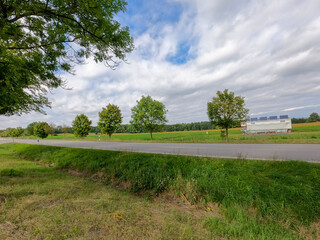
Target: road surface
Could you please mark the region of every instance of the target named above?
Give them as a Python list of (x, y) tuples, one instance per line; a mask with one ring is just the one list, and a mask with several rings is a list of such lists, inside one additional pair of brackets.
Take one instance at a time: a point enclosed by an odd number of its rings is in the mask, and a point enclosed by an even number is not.
[[(320, 144), (206, 144), (184, 143), (139, 143), (117, 142), (104, 142), (82, 141), (71, 141), (49, 140), (40, 140), (39, 143), (35, 140), (29, 140), (15, 139), (14, 142), (21, 143), (68, 147), (93, 149), (114, 150), (134, 152), (159, 153), (164, 154), (186, 155), (227, 158), (240, 158), (266, 160), (299, 160), (311, 162), (316, 162), (320, 163)], [(12, 142), (12, 139), (0, 139), (0, 143)]]

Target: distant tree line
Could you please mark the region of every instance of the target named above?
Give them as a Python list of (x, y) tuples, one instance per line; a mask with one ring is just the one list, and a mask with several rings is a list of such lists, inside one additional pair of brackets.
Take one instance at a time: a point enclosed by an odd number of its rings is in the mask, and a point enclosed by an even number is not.
[[(164, 125), (161, 129), (156, 130), (155, 132), (160, 132), (164, 131), (165, 132), (184, 131), (189, 131), (208, 130), (213, 129), (216, 127), (213, 125), (208, 121), (203, 121), (201, 122), (184, 123), (172, 124), (168, 124)], [(146, 130), (142, 128), (138, 129), (134, 128), (131, 124), (122, 124), (116, 129), (115, 133), (143, 133), (147, 132)]]
[(308, 118), (293, 118), (291, 119), (292, 123), (307, 123), (316, 122), (320, 122), (320, 117), (318, 113), (314, 112), (313, 113), (312, 112)]
[[(185, 131), (190, 131), (207, 130), (214, 129), (217, 127), (209, 121), (202, 121), (200, 122), (169, 124), (164, 125), (162, 129), (154, 132), (165, 131), (163, 132)], [(38, 122), (33, 122), (26, 127), (28, 128), (22, 129), (21, 127), (15, 128), (8, 128), (5, 130), (0, 130), (0, 136), (5, 137), (10, 137), (29, 136), (34, 135), (33, 132), (34, 125)], [(115, 131), (115, 133), (146, 133), (147, 131), (142, 128), (138, 129), (134, 128), (131, 124), (120, 124)], [(74, 134), (74, 131), (71, 126), (64, 125), (60, 125), (56, 126), (53, 124), (49, 124), (53, 129), (52, 135), (63, 134)], [(320, 118), (318, 114), (313, 113), (311, 117), (305, 118), (292, 118), (292, 123), (301, 123), (316, 122), (320, 122)], [(97, 126), (92, 126), (90, 133), (101, 134), (101, 129)], [(233, 126), (235, 127), (239, 127), (239, 123)]]
[[(241, 121), (248, 119), (248, 110), (244, 106), (244, 98), (240, 96), (235, 96), (233, 92), (228, 92), (227, 89), (222, 92), (218, 91), (216, 97), (213, 97), (212, 101), (208, 103), (207, 113), (210, 121), (195, 122), (189, 123), (166, 124), (167, 120), (165, 115), (167, 111), (164, 104), (158, 101), (153, 99), (149, 96), (143, 96), (132, 109), (132, 114), (130, 124), (122, 124), (122, 116), (120, 108), (117, 105), (109, 104), (99, 112), (99, 117), (98, 126), (91, 126), (92, 122), (85, 114), (78, 114), (72, 124), (73, 126), (49, 124), (45, 122), (35, 122), (31, 123), (24, 129), (20, 127), (16, 128), (9, 128), (5, 130), (0, 130), (0, 136), (5, 137), (14, 137), (35, 135), (40, 138), (45, 138), (49, 135), (66, 134), (73, 134), (79, 137), (86, 137), (89, 133), (102, 134), (108, 134), (110, 139), (113, 133), (149, 133), (152, 141), (152, 132), (158, 132), (191, 131), (208, 130), (218, 128), (225, 129), (224, 134), (228, 142), (228, 129), (240, 126)], [(314, 112), (307, 118), (292, 118), (292, 123), (320, 122), (320, 118), (318, 113)]]

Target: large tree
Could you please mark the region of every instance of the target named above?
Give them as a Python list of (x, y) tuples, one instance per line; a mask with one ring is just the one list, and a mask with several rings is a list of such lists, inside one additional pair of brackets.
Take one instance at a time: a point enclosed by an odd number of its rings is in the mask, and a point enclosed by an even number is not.
[(130, 36), (128, 27), (122, 27), (115, 19), (116, 14), (125, 11), (127, 3), (123, 0), (66, 0), (62, 1), (56, 0), (32, 0), (26, 1), (6, 0), (0, 2), (0, 115), (9, 115), (25, 113), (32, 111), (44, 112), (42, 108), (51, 106), (46, 96), (48, 90), (64, 85), (64, 81), (59, 74), (64, 71), (73, 73), (73, 66), (84, 62), (85, 59), (91, 57), (97, 62), (103, 62), (108, 66), (114, 69), (121, 60), (125, 60), (125, 54), (133, 50), (133, 41)]
[(115, 131), (122, 121), (122, 115), (120, 109), (117, 105), (112, 104), (108, 104), (105, 109), (104, 107), (100, 113), (99, 111), (99, 118), (98, 127), (101, 129), (102, 133), (107, 133), (109, 136), (109, 140), (111, 137), (111, 136)]
[(72, 128), (74, 131), (75, 136), (80, 137), (86, 137), (89, 133), (91, 129), (91, 127), (92, 121), (88, 119), (88, 117), (84, 114), (80, 114), (79, 116), (78, 114), (72, 124)]
[(307, 120), (307, 122), (320, 122), (320, 117), (318, 113), (314, 112), (313, 113), (312, 112)]
[(33, 122), (29, 124), (26, 129), (26, 134), (29, 135), (34, 135), (34, 127), (37, 123), (38, 122)]
[(226, 129), (226, 139), (228, 142), (228, 129), (232, 127), (235, 124), (237, 124), (246, 119), (249, 111), (245, 106), (244, 97), (234, 95), (234, 92), (228, 92), (228, 89), (226, 89), (222, 92), (217, 90), (217, 96), (213, 98), (212, 102), (208, 102), (207, 107), (207, 113), (209, 118), (212, 123), (222, 128)]
[(134, 126), (134, 128), (138, 130), (142, 128), (143, 128), (150, 133), (151, 141), (152, 139), (152, 135), (153, 131), (159, 129), (167, 122), (166, 115), (167, 110), (164, 104), (158, 101), (153, 99), (149, 96), (145, 97), (143, 95), (139, 102), (137, 100), (137, 105), (131, 109), (132, 113), (131, 119), (130, 123)]

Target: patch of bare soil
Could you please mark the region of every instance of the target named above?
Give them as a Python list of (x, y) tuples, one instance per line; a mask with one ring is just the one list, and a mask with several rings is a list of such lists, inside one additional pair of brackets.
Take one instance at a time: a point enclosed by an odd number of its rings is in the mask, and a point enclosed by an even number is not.
[(78, 177), (88, 177), (89, 174), (88, 173), (84, 171), (79, 171), (70, 169), (67, 171), (70, 175)]
[(21, 232), (20, 231), (16, 231), (18, 227), (14, 224), (8, 221), (4, 221), (6, 222), (0, 222), (0, 239), (13, 240), (28, 239), (28, 237)]
[(319, 221), (312, 223), (310, 226), (306, 227), (299, 227), (299, 234), (302, 238), (310, 240), (320, 240), (320, 219)]
[(181, 212), (185, 212), (189, 213), (198, 218), (207, 217), (214, 217), (223, 218), (223, 216), (220, 212), (219, 204), (215, 203), (200, 204), (200, 203), (195, 204), (191, 204), (183, 194), (180, 194), (180, 196), (174, 196), (174, 194), (170, 192), (166, 192), (159, 195), (159, 196), (154, 199), (154, 202), (160, 203), (165, 205), (168, 209), (177, 210)]

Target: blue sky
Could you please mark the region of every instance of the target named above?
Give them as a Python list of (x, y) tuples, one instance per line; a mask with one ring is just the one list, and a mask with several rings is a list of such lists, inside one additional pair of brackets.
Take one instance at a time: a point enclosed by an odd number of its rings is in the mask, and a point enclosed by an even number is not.
[(59, 125), (64, 124), (70, 125), (77, 114), (85, 113), (96, 125), (99, 111), (110, 102), (119, 105), (124, 117), (124, 123), (128, 123), (131, 115), (131, 109), (143, 95), (149, 95), (165, 104), (168, 110), (167, 119), (172, 123), (207, 121), (206, 106), (218, 90), (228, 89), (244, 97), (251, 116), (255, 117), (286, 114), (292, 117), (307, 117), (313, 112), (320, 112), (320, 1), (316, 0), (299, 1), (295, 0), (242, 1), (236, 0), (205, 0), (201, 1), (193, 0), (156, 1), (151, 0), (128, 1), (127, 12), (116, 16), (121, 23), (130, 27), (131, 34), (134, 38), (135, 50), (127, 56), (127, 63), (123, 63), (115, 70), (108, 69), (103, 65), (88, 59), (86, 65), (75, 67), (76, 75), (63, 74), (71, 90), (57, 89), (47, 95), (52, 103), (52, 109), (47, 109), (47, 115), (32, 113), (21, 116), (0, 117), (0, 128), (25, 126), (34, 121), (45, 121)]

